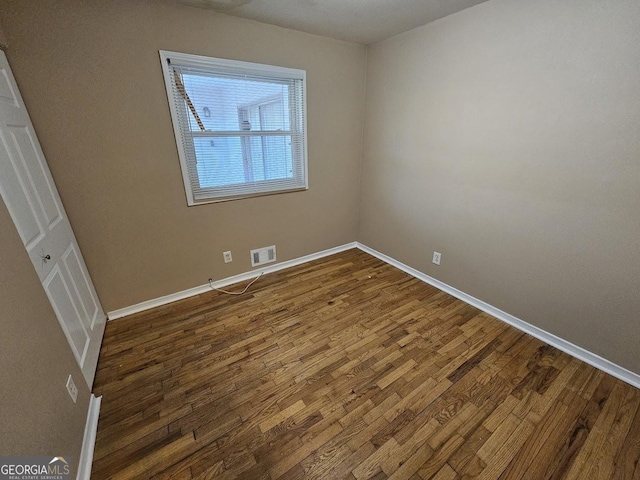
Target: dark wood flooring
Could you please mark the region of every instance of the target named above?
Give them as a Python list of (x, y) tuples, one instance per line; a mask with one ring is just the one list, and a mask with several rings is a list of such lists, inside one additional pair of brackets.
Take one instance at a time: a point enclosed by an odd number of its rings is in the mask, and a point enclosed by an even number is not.
[(359, 250), (352, 250), (263, 277), (242, 297), (213, 292), (108, 323), (95, 384), (95, 393), (103, 397), (92, 474), (93, 479), (362, 479), (640, 479), (640, 391), (517, 330)]

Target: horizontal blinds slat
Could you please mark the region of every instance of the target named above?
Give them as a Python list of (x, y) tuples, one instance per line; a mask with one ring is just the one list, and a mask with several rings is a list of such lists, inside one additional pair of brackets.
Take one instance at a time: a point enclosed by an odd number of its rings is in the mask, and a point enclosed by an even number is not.
[(210, 131), (204, 130), (206, 131), (192, 131), (190, 133), (193, 138), (208, 138), (234, 136), (245, 136), (249, 137), (252, 136), (257, 137), (280, 136), (290, 136), (300, 134), (296, 131)]
[(238, 73), (219, 70), (196, 68), (174, 65), (172, 63), (171, 67), (182, 75), (189, 75), (200, 76), (208, 78), (217, 78), (235, 80), (245, 80), (255, 82), (261, 82), (288, 85), (292, 85), (297, 79), (284, 78), (270, 75), (258, 75), (239, 72)]
[(245, 62), (231, 61), (211, 58), (202, 62), (194, 61), (192, 55), (187, 59), (182, 59), (172, 55), (167, 57), (169, 63), (172, 68), (204, 75), (219, 75), (238, 78), (245, 77), (271, 79), (278, 81), (285, 81), (303, 79), (305, 78), (305, 72), (301, 70), (267, 65), (253, 64)]
[(234, 188), (203, 189), (196, 192), (194, 197), (196, 201), (201, 201), (213, 198), (233, 198), (244, 197), (259, 194), (264, 194), (272, 192), (279, 192), (301, 190), (306, 188), (306, 184), (294, 183), (273, 183), (269, 182), (263, 185), (255, 185), (249, 188), (249, 186)]

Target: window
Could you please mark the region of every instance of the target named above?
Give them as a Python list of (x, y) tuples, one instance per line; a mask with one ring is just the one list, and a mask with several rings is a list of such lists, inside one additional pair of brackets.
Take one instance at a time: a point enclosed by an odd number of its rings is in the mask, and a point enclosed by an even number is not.
[(192, 205), (303, 189), (307, 188), (305, 89), (305, 71), (301, 70), (161, 51), (161, 59), (188, 203)]

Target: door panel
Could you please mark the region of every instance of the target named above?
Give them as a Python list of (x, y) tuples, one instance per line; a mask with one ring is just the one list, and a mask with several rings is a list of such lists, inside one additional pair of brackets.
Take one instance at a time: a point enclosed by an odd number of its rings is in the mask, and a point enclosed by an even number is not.
[(59, 319), (64, 318), (65, 322), (61, 324), (69, 342), (74, 355), (80, 364), (85, 356), (88, 340), (87, 332), (82, 323), (82, 318), (72, 297), (72, 294), (66, 281), (63, 276), (59, 266), (55, 265), (50, 274), (44, 281), (43, 285), (55, 312)]
[(62, 257), (69, 277), (73, 285), (76, 296), (83, 313), (82, 317), (84, 321), (85, 329), (91, 330), (97, 317), (100, 312), (100, 309), (91, 291), (90, 283), (86, 277), (82, 267), (81, 259), (74, 244), (70, 244), (68, 249)]
[(0, 189), (3, 199), (10, 199), (10, 201), (5, 201), (13, 219), (22, 240), (28, 251), (35, 247), (45, 236), (44, 230), (40, 224), (37, 213), (33, 205), (32, 201), (27, 194), (28, 190), (25, 185), (12, 149), (9, 148), (6, 136), (6, 131), (0, 129), (0, 166), (3, 181), (0, 185)]
[(9, 78), (9, 74), (7, 70), (4, 65), (0, 67), (0, 101), (10, 105), (14, 107), (18, 107), (19, 105), (17, 97), (12, 87), (12, 83)]
[(0, 192), (41, 281), (88, 385), (92, 386), (106, 319), (84, 261), (24, 104), (4, 54), (0, 51)]
[(39, 155), (33, 139), (27, 127), (7, 126), (10, 132), (17, 152), (19, 153), (24, 169), (29, 177), (31, 190), (38, 201), (39, 206), (49, 229), (55, 228), (56, 224), (63, 220), (59, 198), (53, 193), (52, 180), (42, 168), (46, 163), (43, 158)]

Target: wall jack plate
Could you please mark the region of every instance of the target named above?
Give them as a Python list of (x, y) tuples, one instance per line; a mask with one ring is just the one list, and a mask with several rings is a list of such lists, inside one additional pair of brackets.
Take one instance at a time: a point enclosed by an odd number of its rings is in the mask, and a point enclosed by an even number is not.
[(232, 252), (230, 251), (224, 251), (223, 254), (224, 261), (225, 263), (229, 263), (232, 262)]
[(441, 259), (441, 253), (437, 252), (434, 251), (432, 261), (433, 264), (440, 265)]
[(66, 387), (70, 396), (74, 403), (78, 402), (77, 401), (78, 391), (77, 387), (74, 382), (71, 375), (69, 375), (67, 380)]

